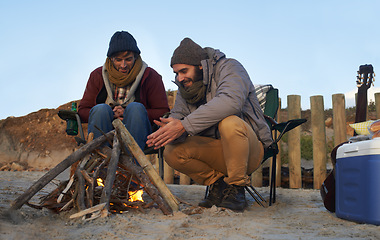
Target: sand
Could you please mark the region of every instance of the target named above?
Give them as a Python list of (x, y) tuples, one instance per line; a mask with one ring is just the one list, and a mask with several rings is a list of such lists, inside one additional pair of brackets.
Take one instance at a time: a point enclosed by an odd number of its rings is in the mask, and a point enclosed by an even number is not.
[[(10, 172), (2, 171), (0, 175), (0, 239), (141, 239), (283, 239), (380, 239), (380, 226), (368, 224), (363, 224), (337, 218), (335, 214), (327, 211), (324, 207), (318, 190), (277, 188), (277, 200), (275, 204), (267, 208), (260, 207), (248, 194), (249, 208), (243, 212), (235, 212), (215, 207), (208, 209), (197, 208), (198, 213), (189, 214), (190, 205), (181, 204), (181, 211), (169, 216), (163, 215), (161, 211), (154, 208), (148, 209), (143, 212), (133, 210), (119, 214), (113, 214), (109, 217), (88, 221), (68, 218), (73, 212), (67, 212), (56, 214), (45, 209), (41, 210), (34, 209), (25, 205), (13, 215), (12, 219), (4, 215), (9, 206), (10, 202), (24, 192), (32, 183), (40, 178), (46, 172)], [(179, 185), (168, 185), (174, 195), (195, 206), (204, 195), (205, 187), (196, 185), (187, 186)], [(50, 184), (36, 195), (30, 202), (38, 202), (39, 197), (48, 193), (56, 186)], [(264, 197), (268, 198), (269, 192), (268, 187), (258, 188)], [(65, 181), (65, 175), (58, 176)]]

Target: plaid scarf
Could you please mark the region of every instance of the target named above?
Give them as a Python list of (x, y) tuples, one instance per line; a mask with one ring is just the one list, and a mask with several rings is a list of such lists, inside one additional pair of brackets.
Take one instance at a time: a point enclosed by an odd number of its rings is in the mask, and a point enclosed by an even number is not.
[(126, 98), (127, 97), (131, 87), (131, 85), (129, 85), (125, 87), (118, 87), (114, 84), (111, 84), (113, 95), (114, 93), (113, 98), (115, 101), (116, 102), (121, 105), (122, 104), (123, 104)]
[(129, 85), (126, 87), (118, 87), (114, 84), (111, 84), (112, 87), (113, 99), (116, 102), (121, 105), (122, 104), (123, 104), (128, 95), (130, 88), (131, 90), (131, 85)]

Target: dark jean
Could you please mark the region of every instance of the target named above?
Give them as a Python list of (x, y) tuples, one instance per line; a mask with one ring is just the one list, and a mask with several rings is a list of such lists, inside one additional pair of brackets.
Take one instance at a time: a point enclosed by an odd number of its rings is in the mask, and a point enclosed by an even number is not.
[[(141, 149), (144, 150), (146, 144), (147, 136), (152, 133), (152, 128), (149, 120), (147, 112), (143, 104), (136, 102), (132, 102), (125, 108), (123, 117), (124, 117), (122, 121)], [(88, 124), (88, 133), (93, 132), (95, 139), (103, 134), (94, 126), (96, 126), (100, 129), (105, 133), (106, 133), (114, 129), (112, 123), (114, 119), (114, 113), (111, 107), (107, 104), (98, 104), (93, 107), (90, 111), (89, 119)]]

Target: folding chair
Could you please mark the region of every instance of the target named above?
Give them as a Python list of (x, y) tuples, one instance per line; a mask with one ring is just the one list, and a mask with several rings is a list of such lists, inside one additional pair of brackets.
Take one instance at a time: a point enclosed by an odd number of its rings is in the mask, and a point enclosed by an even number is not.
[[(296, 119), (290, 120), (286, 122), (277, 123), (275, 119), (277, 119), (277, 111), (279, 107), (279, 103), (278, 90), (271, 85), (256, 85), (255, 88), (258, 99), (260, 104), (262, 108), (269, 127), (272, 132), (273, 136), (273, 142), (265, 151), (262, 163), (263, 164), (268, 158), (272, 157), (271, 174), (270, 183), (270, 187), (269, 206), (276, 202), (276, 169), (277, 155), (279, 152), (278, 147), (278, 143), (282, 137), (285, 133), (306, 122), (306, 119)], [(252, 196), (259, 205), (264, 206), (263, 202), (267, 202), (265, 200), (253, 186), (246, 186), (247, 192)]]
[[(85, 139), (82, 124), (79, 115), (76, 111), (68, 110), (59, 110), (58, 115), (61, 119), (66, 121), (68, 125), (69, 121), (76, 121), (78, 126), (78, 129), (80, 137), (76, 136), (77, 134), (78, 133), (71, 134), (71, 133), (67, 135), (74, 135), (74, 139), (76, 140), (78, 147), (82, 144), (86, 144), (86, 140)], [(143, 151), (145, 155), (158, 154), (159, 163), (159, 174), (162, 179), (163, 177), (163, 163), (163, 152), (164, 148), (156, 149), (152, 147), (146, 147)], [(165, 118), (168, 115), (164, 115)]]

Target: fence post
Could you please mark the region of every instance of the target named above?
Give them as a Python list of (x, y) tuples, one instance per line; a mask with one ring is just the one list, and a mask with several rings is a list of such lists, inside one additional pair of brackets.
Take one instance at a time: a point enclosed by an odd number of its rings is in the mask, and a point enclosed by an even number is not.
[(174, 182), (174, 169), (169, 166), (166, 162), (165, 160), (164, 163), (164, 182), (167, 184), (173, 184)]
[(148, 154), (150, 155), (146, 155), (149, 160), (152, 164), (154, 168), (157, 172), (158, 174), (159, 172), (159, 162), (158, 155), (156, 154)]
[(191, 178), (188, 176), (182, 173), (180, 173), (180, 185), (190, 185), (191, 181)]
[(336, 94), (332, 95), (333, 116), (334, 141), (335, 146), (336, 146), (343, 142), (347, 141), (346, 125), (345, 104), (345, 99), (344, 94)]
[[(164, 173), (164, 182), (167, 184), (173, 184), (174, 182), (174, 169), (169, 166), (166, 162), (165, 160), (163, 161), (164, 167), (163, 165)], [(177, 93), (177, 89), (176, 91), (173, 91), (173, 98), (171, 99), (172, 101), (168, 103), (170, 107), (171, 106), (174, 106), (175, 101)]]
[(379, 92), (374, 94), (375, 98), (376, 115), (376, 119), (380, 119), (380, 94)]
[[(300, 141), (301, 131), (300, 126), (286, 133), (288, 134), (289, 159), (289, 188), (302, 188), (301, 163), (301, 148)], [(288, 119), (297, 119), (301, 118), (301, 109), (300, 105), (301, 99), (300, 95), (288, 95), (287, 99), (288, 107)]]
[(325, 119), (324, 108), (323, 96), (314, 96), (310, 97), (311, 121), (311, 126), (313, 141), (313, 158), (314, 164), (313, 179), (314, 189), (319, 189), (326, 177), (326, 164), (327, 160), (326, 139)]

